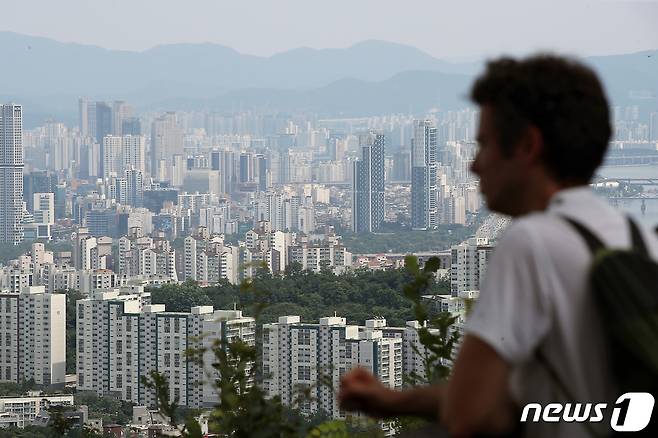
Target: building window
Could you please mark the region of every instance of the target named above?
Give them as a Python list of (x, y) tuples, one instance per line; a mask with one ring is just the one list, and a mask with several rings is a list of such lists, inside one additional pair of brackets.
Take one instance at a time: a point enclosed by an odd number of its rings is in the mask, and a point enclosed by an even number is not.
[(301, 362), (309, 362), (310, 360), (310, 350), (306, 348), (300, 348), (298, 351), (298, 361)]
[(298, 380), (311, 380), (311, 377), (310, 366), (298, 366)]
[(310, 345), (310, 339), (311, 339), (310, 335), (310, 331), (307, 329), (303, 329), (298, 332), (298, 344), (301, 345)]

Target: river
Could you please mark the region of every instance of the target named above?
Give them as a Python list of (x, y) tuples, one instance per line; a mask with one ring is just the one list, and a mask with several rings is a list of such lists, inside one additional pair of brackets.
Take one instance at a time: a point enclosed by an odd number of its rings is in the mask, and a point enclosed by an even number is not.
[[(645, 208), (644, 215), (641, 210), (642, 199), (609, 200), (612, 204), (625, 211), (638, 220), (653, 227), (658, 226), (658, 186), (645, 186), (645, 191), (655, 191), (654, 199), (645, 199)], [(597, 175), (610, 178), (658, 178), (658, 165), (646, 165), (642, 166), (608, 166), (602, 167), (597, 171)]]

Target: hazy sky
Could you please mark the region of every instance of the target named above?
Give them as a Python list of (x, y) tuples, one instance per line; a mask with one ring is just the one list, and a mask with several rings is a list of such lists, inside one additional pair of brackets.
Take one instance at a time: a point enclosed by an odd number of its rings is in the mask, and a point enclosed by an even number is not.
[(0, 0), (0, 29), (116, 49), (143, 50), (160, 44), (184, 42), (212, 42), (232, 47), (243, 53), (266, 55), (302, 46), (315, 48), (346, 47), (365, 39), (378, 39), (413, 45), (437, 57), (450, 58), (525, 52), (538, 49), (550, 49), (581, 55), (621, 53), (658, 48), (658, 1), (540, 0), (246, 0)]

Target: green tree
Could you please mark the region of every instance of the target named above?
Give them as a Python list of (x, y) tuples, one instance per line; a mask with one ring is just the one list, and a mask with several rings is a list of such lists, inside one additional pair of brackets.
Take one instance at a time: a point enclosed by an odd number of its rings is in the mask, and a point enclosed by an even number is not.
[[(252, 295), (240, 293), (240, 286), (231, 284), (224, 280), (210, 287), (201, 288), (193, 282), (187, 282), (182, 285), (168, 285), (150, 289), (153, 304), (165, 304), (169, 311), (187, 311), (193, 305), (212, 305), (216, 308), (232, 308), (234, 303), (244, 309), (249, 309), (258, 299), (268, 306), (263, 309), (261, 317), (263, 323), (276, 321), (277, 317), (283, 314), (298, 314), (305, 320), (314, 320), (336, 313), (346, 317), (350, 323), (360, 323), (376, 314), (385, 317), (390, 325), (404, 325), (406, 321), (414, 319), (414, 314), (408, 302), (400, 292), (404, 284), (411, 280), (411, 275), (404, 269), (375, 272), (363, 269), (336, 275), (327, 270), (317, 273), (301, 270), (298, 265), (289, 266), (285, 275), (273, 275), (267, 272), (260, 272), (252, 281), (256, 288), (271, 291), (267, 295), (257, 298)], [(428, 290), (427, 294), (449, 293), (449, 285), (444, 282), (434, 282)]]
[(44, 243), (46, 251), (71, 251), (72, 245), (68, 242), (59, 242), (37, 241), (24, 241), (19, 244), (15, 245), (8, 243), (0, 243), (0, 264), (5, 264), (11, 260), (13, 260), (24, 254), (30, 252), (32, 244), (38, 242)]
[(33, 379), (27, 381), (23, 381), (19, 383), (10, 382), (6, 382), (0, 383), (0, 396), (5, 397), (19, 397), (25, 395), (27, 392), (36, 388), (36, 385)]
[(132, 404), (114, 397), (108, 396), (98, 396), (94, 391), (79, 391), (74, 395), (75, 405), (86, 405), (89, 410), (89, 416), (92, 418), (102, 418), (104, 424), (112, 423), (117, 424), (126, 424), (132, 419)]

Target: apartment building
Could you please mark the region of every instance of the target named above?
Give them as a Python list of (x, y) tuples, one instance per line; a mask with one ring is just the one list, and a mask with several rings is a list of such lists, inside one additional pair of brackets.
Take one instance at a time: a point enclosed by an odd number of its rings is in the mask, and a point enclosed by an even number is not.
[(475, 291), (480, 290), (480, 283), (484, 275), (489, 258), (494, 248), (489, 242), (488, 238), (472, 238), (460, 244), (451, 247), (451, 291), (453, 296), (458, 296), (460, 292)]
[(289, 263), (299, 263), (303, 269), (318, 272), (324, 267), (332, 269), (336, 273), (340, 273), (347, 267), (352, 266), (352, 255), (344, 246), (327, 241), (319, 243), (303, 243), (290, 246), (288, 250)]
[[(238, 283), (240, 279), (239, 271), (238, 271), (240, 256), (239, 248), (235, 246), (224, 245), (223, 237), (219, 235), (208, 236), (202, 232), (198, 232), (195, 235), (186, 237), (184, 241), (184, 265), (185, 279), (191, 279), (203, 284), (212, 284), (216, 283), (221, 279), (225, 279), (234, 284)], [(207, 230), (201, 226), (200, 230)]]
[(384, 191), (384, 182), (385, 176), (384, 163), (386, 138), (384, 134), (372, 130), (359, 136), (359, 143), (361, 150), (361, 156), (359, 160), (354, 161), (352, 184), (352, 231), (356, 233), (379, 231), (384, 221), (385, 212)]
[(23, 202), (23, 173), (24, 169), (23, 132), (23, 110), (22, 105), (10, 104), (0, 104), (0, 206), (0, 242), (18, 245), (23, 239), (23, 226), (22, 222)]
[(414, 120), (411, 153), (411, 221), (412, 229), (419, 230), (437, 229), (440, 220), (438, 205), (439, 196), (438, 181), (438, 172), (439, 158), (436, 125), (430, 120)]
[(66, 362), (66, 295), (45, 293), (44, 286), (27, 286), (20, 293), (6, 292), (0, 293), (0, 382), (20, 382), (32, 379), (38, 385), (64, 385)]
[(134, 227), (129, 230), (129, 235), (119, 238), (118, 265), (118, 273), (125, 278), (137, 277), (152, 278), (167, 278), (173, 281), (178, 281), (178, 277), (175, 264), (176, 254), (169, 241), (165, 239), (163, 233), (157, 233), (153, 237), (144, 235), (140, 227)]
[(98, 395), (111, 394), (139, 405), (156, 406), (155, 393), (144, 385), (140, 378), (155, 370), (167, 377), (172, 401), (177, 398), (181, 406), (197, 408), (212, 404), (215, 398), (211, 382), (214, 375), (211, 366), (204, 367), (196, 363), (188, 361), (185, 354), (187, 350), (211, 346), (214, 340), (239, 338), (254, 345), (255, 323), (253, 318), (243, 317), (240, 311), (214, 311), (213, 306), (195, 306), (189, 313), (179, 312), (166, 312), (164, 305), (151, 305), (148, 297), (141, 294), (121, 295), (116, 292), (103, 292), (77, 302), (77, 326), (78, 344), (77, 359), (78, 389), (95, 391)]
[[(305, 413), (321, 411), (334, 418), (344, 418), (345, 414), (339, 409), (335, 394), (341, 378), (348, 370), (358, 366), (368, 369), (389, 387), (398, 388), (402, 386), (403, 364), (401, 338), (385, 337), (381, 330), (360, 327), (346, 324), (345, 318), (333, 316), (320, 319), (319, 324), (310, 324), (302, 323), (299, 316), (281, 316), (276, 323), (263, 325), (263, 387), (269, 397), (280, 396), (283, 404), (297, 406)], [(310, 389), (313, 398), (299, 399), (298, 395), (302, 389)]]

